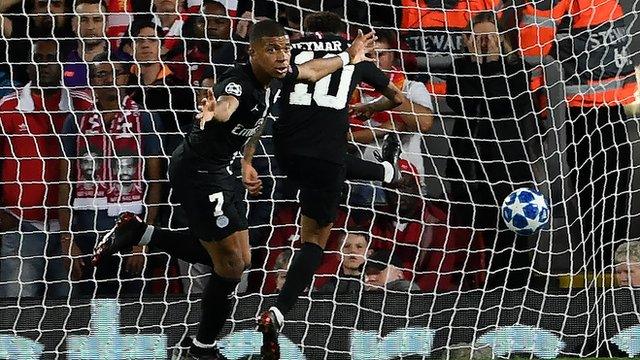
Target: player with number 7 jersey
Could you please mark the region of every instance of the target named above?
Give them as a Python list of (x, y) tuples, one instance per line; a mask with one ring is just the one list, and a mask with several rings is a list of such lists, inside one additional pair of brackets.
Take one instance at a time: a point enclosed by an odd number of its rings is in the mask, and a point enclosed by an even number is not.
[[(348, 65), (312, 84), (301, 81), (283, 84), (283, 112), (274, 125), (274, 139), (276, 160), (289, 179), (300, 191), (302, 249), (295, 254), (287, 273), (287, 278), (274, 306), (260, 316), (258, 320), (258, 331), (263, 332), (263, 344), (261, 351), (263, 360), (279, 359), (278, 335), (284, 323), (284, 315), (292, 309), (301, 293), (310, 285), (315, 271), (321, 263), (324, 251), (342, 195), (343, 184), (346, 179), (376, 180), (390, 183), (401, 176), (398, 165), (399, 155), (399, 144), (383, 146), (382, 157), (383, 163), (369, 162), (347, 155), (348, 111), (348, 101), (358, 83), (365, 82), (384, 95), (370, 110), (381, 111), (401, 105), (406, 100), (401, 92), (380, 69), (371, 62), (361, 62), (354, 65)], [(308, 16), (305, 20), (305, 31), (318, 31), (309, 33), (292, 43), (292, 57), (295, 65), (314, 59), (334, 57), (349, 46), (348, 41), (338, 35), (341, 19), (332, 13), (320, 12)], [(310, 29), (307, 25), (311, 22), (321, 25), (322, 29)]]
[[(373, 48), (374, 35), (360, 33), (352, 45), (337, 57), (318, 59), (290, 66), (291, 46), (285, 30), (271, 19), (254, 24), (249, 39), (250, 63), (236, 65), (222, 75), (203, 101), (192, 130), (172, 155), (169, 172), (172, 189), (185, 212), (189, 223), (189, 231), (175, 231), (148, 226), (131, 213), (123, 213), (114, 229), (95, 247), (94, 261), (98, 262), (106, 256), (135, 245), (153, 245), (185, 261), (204, 264), (214, 267), (203, 296), (201, 319), (196, 336), (185, 359), (227, 359), (217, 348), (216, 341), (231, 312), (233, 293), (244, 271), (251, 264), (249, 238), (242, 196), (236, 193), (235, 177), (228, 168), (236, 153), (242, 149), (252, 148), (259, 138), (266, 120), (277, 116), (276, 105), (286, 84), (302, 81), (312, 83), (345, 66), (367, 60), (365, 53)], [(260, 192), (261, 183), (250, 163), (244, 163), (243, 178), (251, 193)]]

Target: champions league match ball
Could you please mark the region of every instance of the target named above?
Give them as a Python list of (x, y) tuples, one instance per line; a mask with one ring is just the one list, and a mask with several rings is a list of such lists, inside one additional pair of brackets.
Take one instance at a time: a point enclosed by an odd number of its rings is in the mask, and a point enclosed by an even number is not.
[(550, 211), (547, 203), (544, 197), (539, 191), (526, 188), (519, 188), (507, 196), (502, 205), (501, 211), (503, 219), (509, 229), (520, 235), (527, 236), (535, 233), (548, 224), (550, 216)]

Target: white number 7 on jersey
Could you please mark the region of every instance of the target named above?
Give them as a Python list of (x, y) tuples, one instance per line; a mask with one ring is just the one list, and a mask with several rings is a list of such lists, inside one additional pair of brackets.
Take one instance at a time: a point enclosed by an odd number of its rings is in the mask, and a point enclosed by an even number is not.
[(214, 203), (214, 213), (213, 213), (215, 217), (219, 216), (224, 214), (223, 213), (222, 208), (224, 203), (224, 199), (223, 192), (220, 192), (209, 195), (209, 198), (210, 202)]

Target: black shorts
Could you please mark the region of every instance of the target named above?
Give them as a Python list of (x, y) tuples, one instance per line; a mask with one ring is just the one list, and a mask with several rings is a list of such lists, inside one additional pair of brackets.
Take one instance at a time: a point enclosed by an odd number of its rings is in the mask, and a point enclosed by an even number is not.
[(343, 189), (346, 173), (346, 168), (344, 164), (340, 164), (321, 159), (293, 154), (282, 151), (276, 151), (276, 157), (279, 166), (293, 185), (300, 189), (301, 213), (317, 222), (321, 226), (326, 226), (335, 220)]
[(246, 208), (242, 193), (239, 189), (237, 180), (227, 166), (203, 166), (203, 159), (191, 153), (181, 144), (172, 155), (169, 171), (171, 186), (186, 215), (190, 230), (203, 241), (221, 241), (236, 232), (249, 229), (246, 215)]

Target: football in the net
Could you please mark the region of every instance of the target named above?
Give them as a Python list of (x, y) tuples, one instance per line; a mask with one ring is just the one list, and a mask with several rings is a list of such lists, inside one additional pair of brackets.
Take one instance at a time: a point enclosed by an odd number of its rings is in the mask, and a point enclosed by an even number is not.
[(503, 219), (509, 229), (520, 235), (528, 236), (533, 234), (548, 224), (550, 216), (550, 211), (547, 202), (542, 194), (537, 190), (526, 188), (519, 188), (507, 196), (502, 205), (501, 211)]

